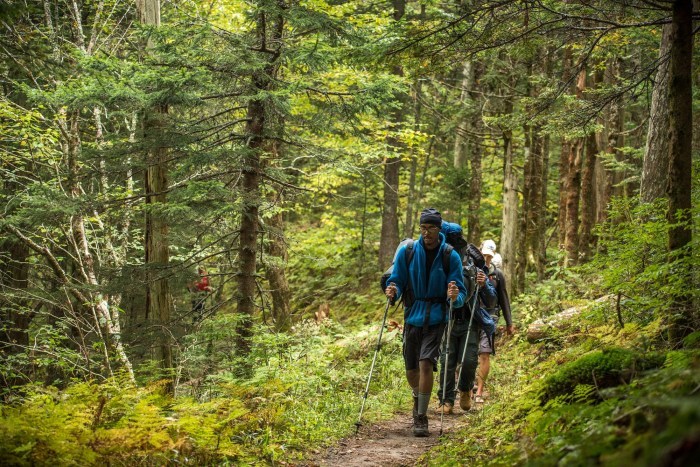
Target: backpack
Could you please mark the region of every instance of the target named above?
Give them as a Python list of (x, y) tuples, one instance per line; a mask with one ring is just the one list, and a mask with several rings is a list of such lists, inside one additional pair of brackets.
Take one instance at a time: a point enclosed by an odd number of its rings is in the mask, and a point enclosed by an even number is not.
[[(466, 257), (466, 264), (463, 268), (463, 273), (465, 284), (472, 293), (467, 299), (461, 309), (457, 309), (456, 313), (462, 313), (466, 310), (473, 309), (473, 319), (477, 322), (487, 335), (489, 339), (492, 339), (496, 328), (496, 323), (488, 311), (479, 305), (479, 297), (475, 297), (473, 293), (476, 289), (476, 280), (477, 268), (488, 275), (483, 255), (477, 247), (470, 243), (468, 243), (462, 254)], [(488, 307), (492, 304), (484, 304)]]

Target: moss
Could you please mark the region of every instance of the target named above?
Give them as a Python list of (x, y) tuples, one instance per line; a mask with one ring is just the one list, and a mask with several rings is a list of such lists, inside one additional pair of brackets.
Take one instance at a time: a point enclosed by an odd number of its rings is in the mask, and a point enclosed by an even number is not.
[[(660, 353), (652, 353), (640, 354), (628, 349), (614, 347), (586, 355), (561, 367), (558, 371), (545, 379), (541, 400), (542, 404), (560, 396), (571, 397), (572, 394), (581, 392), (576, 390), (579, 385), (588, 385), (598, 389), (617, 386), (628, 383), (638, 372), (660, 367), (664, 363), (665, 355)], [(597, 391), (591, 391), (589, 398), (597, 398)]]

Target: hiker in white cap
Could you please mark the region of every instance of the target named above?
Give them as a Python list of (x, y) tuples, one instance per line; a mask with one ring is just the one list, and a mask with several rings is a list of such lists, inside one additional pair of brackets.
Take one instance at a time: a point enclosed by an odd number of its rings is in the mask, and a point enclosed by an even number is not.
[[(486, 239), (481, 246), (481, 252), (484, 257), (488, 271), (489, 280), (496, 290), (497, 299), (497, 305), (493, 308), (487, 310), (491, 315), (497, 324), (502, 309), (503, 315), (506, 322), (506, 331), (508, 335), (512, 334), (515, 330), (512, 320), (509, 297), (508, 297), (505, 278), (502, 272), (494, 263), (494, 259), (497, 255), (500, 260), (500, 256), (496, 251), (496, 244), (492, 239)], [(475, 402), (479, 403), (483, 403), (484, 397), (484, 383), (488, 376), (490, 369), (490, 356), (495, 353), (495, 346), (493, 341), (482, 331), (479, 348), (479, 368), (477, 372), (477, 390), (475, 396)]]

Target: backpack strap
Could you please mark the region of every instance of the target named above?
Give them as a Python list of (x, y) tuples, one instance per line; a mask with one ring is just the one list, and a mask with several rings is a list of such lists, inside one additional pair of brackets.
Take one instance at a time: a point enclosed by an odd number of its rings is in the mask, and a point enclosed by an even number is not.
[[(406, 314), (407, 311), (413, 304), (415, 302), (410, 273), (410, 265), (412, 261), (415, 251), (414, 246), (414, 240), (410, 239), (406, 244), (405, 263), (408, 274), (408, 280), (406, 290), (403, 296), (404, 306), (404, 311)], [(406, 317), (404, 315), (404, 320)]]
[[(430, 318), (432, 303), (440, 303), (442, 310), (442, 319), (444, 320), (447, 313), (447, 299), (444, 297), (428, 297), (428, 298), (420, 300), (428, 303), (423, 324), (423, 330), (428, 330)], [(452, 245), (446, 243), (446, 245), (442, 252), (442, 263), (445, 276), (448, 277), (450, 269), (450, 260), (451, 254), (454, 249)]]

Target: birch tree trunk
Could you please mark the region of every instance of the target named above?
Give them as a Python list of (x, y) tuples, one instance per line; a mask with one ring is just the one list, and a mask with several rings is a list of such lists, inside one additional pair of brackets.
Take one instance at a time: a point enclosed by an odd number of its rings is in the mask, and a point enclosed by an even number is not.
[[(132, 366), (121, 341), (121, 328), (118, 318), (115, 320), (111, 312), (108, 301), (102, 294), (98, 293), (94, 296), (91, 292), (87, 297), (88, 301), (79, 305), (89, 307), (92, 312), (96, 329), (102, 342), (106, 369), (112, 374), (110, 351), (114, 350), (118, 361), (122, 364), (132, 382), (135, 382)], [(62, 112), (59, 121), (65, 141), (63, 145), (68, 167), (68, 181), (67, 185), (70, 195), (77, 200), (81, 195), (79, 167), (78, 161), (81, 150), (81, 143), (79, 129), (79, 111), (73, 111), (69, 113)], [(75, 250), (76, 267), (80, 274), (82, 281), (93, 289), (99, 290), (100, 286), (95, 270), (95, 263), (86, 233), (84, 215), (78, 211), (71, 219), (72, 242)]]

